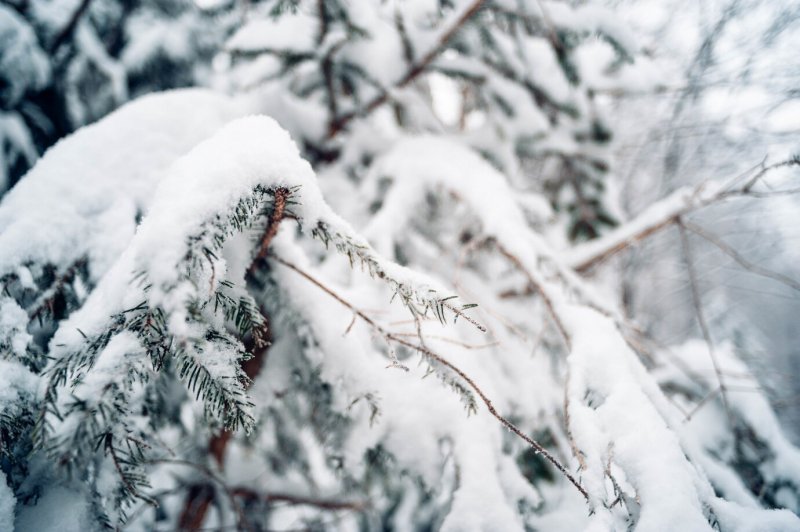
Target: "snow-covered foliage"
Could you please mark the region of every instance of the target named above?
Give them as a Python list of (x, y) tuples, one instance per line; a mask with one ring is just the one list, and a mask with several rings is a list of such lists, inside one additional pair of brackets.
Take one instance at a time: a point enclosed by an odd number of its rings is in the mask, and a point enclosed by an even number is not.
[[(54, 145), (0, 202), (0, 526), (17, 530), (133, 529), (350, 530), (794, 530), (800, 527), (800, 451), (789, 442), (733, 342), (715, 344), (709, 336), (677, 345), (657, 346), (623, 309), (606, 273), (610, 257), (672, 224), (687, 232), (692, 214), (713, 204), (747, 201), (773, 171), (796, 172), (800, 159), (789, 159), (747, 176), (724, 176), (678, 190), (624, 223), (614, 200), (612, 134), (595, 92), (659, 84), (635, 37), (608, 9), (547, 1), (252, 2), (215, 62), (228, 97), (206, 90), (177, 90), (139, 98)], [(170, 30), (143, 21), (135, 32), (155, 47)], [(121, 53), (137, 65), (144, 48)], [(180, 54), (179, 42), (163, 48)]]

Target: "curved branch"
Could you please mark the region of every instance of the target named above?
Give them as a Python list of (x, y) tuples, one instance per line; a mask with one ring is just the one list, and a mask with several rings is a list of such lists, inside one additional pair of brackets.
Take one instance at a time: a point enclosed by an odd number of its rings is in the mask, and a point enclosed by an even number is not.
[(490, 413), (494, 417), (504, 426), (531, 446), (536, 453), (540, 454), (561, 472), (588, 502), (589, 498), (588, 493), (577, 480), (567, 470), (565, 466), (539, 443), (528, 436), (514, 424), (498, 412), (489, 398), (471, 377), (446, 359), (427, 348), (409, 341), (402, 337), (387, 331), (368, 316), (321, 282), (293, 264), (271, 253), (272, 258), (277, 262), (294, 271), (332, 297), (388, 339), (422, 354), (451, 370), (467, 383), (472, 390), (478, 395)]

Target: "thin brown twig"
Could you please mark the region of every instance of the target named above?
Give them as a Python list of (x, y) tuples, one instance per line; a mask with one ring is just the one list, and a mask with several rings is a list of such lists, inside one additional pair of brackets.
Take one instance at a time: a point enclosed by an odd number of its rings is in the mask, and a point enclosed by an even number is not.
[(569, 364), (567, 364), (567, 369), (566, 373), (563, 405), (564, 411), (564, 420), (566, 435), (570, 445), (573, 454), (579, 462), (581, 470), (586, 470), (587, 466), (583, 454), (580, 450), (573, 436), (571, 428), (570, 405), (569, 394), (571, 373)]
[(724, 381), (720, 366), (718, 361), (716, 352), (702, 305), (691, 247), (683, 222), (679, 218), (678, 225), (683, 251), (686, 261), (688, 275), (691, 294), (697, 320), (708, 349), (709, 354), (718, 382), (722, 403), (732, 430), (735, 428), (734, 418), (729, 404)]
[(702, 238), (716, 247), (744, 268), (749, 271), (760, 276), (772, 279), (796, 290), (800, 291), (800, 282), (797, 281), (787, 276), (760, 266), (750, 261), (716, 235), (698, 225), (686, 221), (682, 221), (685, 228)]
[(685, 415), (685, 422), (689, 422), (696, 413), (706, 404), (715, 397), (721, 393), (721, 387), (716, 387), (705, 395), (694, 407), (689, 413)]
[(498, 412), (489, 398), (470, 376), (462, 370), (441, 356), (424, 346), (415, 344), (386, 330), (365, 314), (320, 281), (290, 262), (273, 254), (270, 256), (277, 262), (292, 270), (316, 286), (357, 315), (361, 319), (391, 340), (410, 349), (414, 350), (433, 360), (452, 371), (467, 383), (472, 390), (478, 395), (490, 413), (494, 417), (504, 426), (527, 443), (560, 471), (575, 487), (588, 502), (590, 496), (581, 485), (557, 459), (539, 443), (528, 436), (514, 424)]
[[(470, 344), (451, 338), (439, 335), (429, 335), (431, 334), (425, 336), (427, 338), (444, 342), (459, 346), (471, 350), (478, 350), (493, 347), (500, 345), (500, 341), (495, 341), (483, 344)], [(395, 332), (394, 335), (405, 337), (418, 337), (420, 333), (399, 333)]]
[(513, 254), (497, 241), (496, 245), (501, 254), (504, 256), (527, 278), (528, 284), (536, 289), (543, 301), (565, 344), (567, 351), (571, 351), (571, 339), (564, 325), (558, 316), (551, 300), (543, 288), (533, 277), (517, 256)]
[[(455, 288), (461, 293), (468, 295), (471, 293), (469, 289), (463, 285), (461, 277), (467, 259), (473, 253), (490, 241), (490, 237), (472, 237), (461, 249), (456, 265), (453, 283)], [(495, 318), (509, 331), (514, 335), (526, 342), (528, 341), (527, 335), (511, 322), (507, 317), (485, 305), (481, 305), (480, 310)], [(493, 337), (494, 333), (488, 325), (487, 329)], [(458, 199), (460, 199), (459, 195), (453, 194)]]

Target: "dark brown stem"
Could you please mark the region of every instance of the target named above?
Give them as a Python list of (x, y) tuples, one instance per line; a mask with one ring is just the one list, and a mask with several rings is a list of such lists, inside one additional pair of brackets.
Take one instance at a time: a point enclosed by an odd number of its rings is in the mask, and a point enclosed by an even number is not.
[(248, 268), (247, 273), (252, 274), (259, 264), (267, 255), (269, 246), (272, 240), (276, 235), (285, 212), (286, 202), (290, 194), (289, 190), (285, 188), (279, 188), (274, 191), (273, 209), (264, 232), (262, 236), (258, 252)]
[[(192, 531), (199, 530), (203, 523), (206, 514), (214, 498), (214, 490), (209, 488), (207, 484), (192, 485), (187, 495), (179, 522), (180, 530)], [(286, 211), (286, 205), (290, 192), (287, 188), (276, 188), (273, 194), (273, 207), (259, 245), (259, 249), (247, 271), (248, 277), (252, 275), (266, 256), (270, 245), (277, 233)], [(253, 339), (247, 350), (253, 355), (249, 360), (242, 363), (242, 368), (251, 383), (257, 377), (263, 366), (268, 348), (270, 344), (268, 318), (261, 310), (265, 323), (264, 340), (259, 342)], [(231, 432), (223, 431), (218, 434), (214, 435), (209, 442), (209, 451), (221, 470), (224, 468), (225, 452), (232, 436)], [(240, 515), (240, 526), (244, 524)], [(236, 503), (232, 500), (234, 507)]]

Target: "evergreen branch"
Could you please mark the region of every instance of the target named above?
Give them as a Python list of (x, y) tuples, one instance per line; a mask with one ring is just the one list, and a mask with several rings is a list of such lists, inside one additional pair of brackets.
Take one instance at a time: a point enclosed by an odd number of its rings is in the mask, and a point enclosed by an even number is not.
[(237, 362), (249, 358), (249, 353), (235, 348), (238, 341), (220, 335), (216, 338), (208, 339), (207, 348), (216, 358), (226, 351), (231, 355), (228, 361), (223, 362), (221, 374), (211, 370), (203, 361), (204, 347), (197, 345), (180, 348), (174, 355), (177, 361), (178, 376), (182, 379), (193, 394), (214, 412), (221, 416), (226, 430), (236, 430), (243, 427), (249, 433), (255, 422), (251, 412), (253, 405), (244, 391), (244, 386), (247, 381)]
[(388, 272), (374, 252), (368, 246), (355, 242), (349, 236), (333, 231), (321, 220), (312, 231), (312, 235), (322, 241), (327, 248), (331, 242), (337, 251), (347, 257), (352, 268), (357, 262), (362, 268), (366, 267), (367, 271), (371, 277), (380, 279), (388, 283), (393, 290), (395, 296), (399, 296), (403, 305), (407, 307), (414, 317), (425, 316), (430, 312), (444, 325), (446, 321), (445, 310), (452, 312), (456, 319), (462, 318), (482, 332), (487, 332), (486, 327), (465, 313), (464, 310), (471, 308), (475, 305), (465, 305), (459, 308), (449, 302), (457, 296), (439, 297), (434, 289), (429, 289), (427, 294), (421, 293), (419, 289), (404, 281), (397, 279)]
[[(247, 271), (247, 276), (251, 281), (267, 254), (272, 241), (277, 234), (280, 224), (286, 213), (286, 205), (291, 193), (289, 189), (281, 187), (273, 192), (273, 206), (261, 238), (259, 248)], [(242, 360), (240, 367), (246, 377), (245, 386), (251, 384), (262, 368), (269, 344), (267, 318), (263, 310), (255, 307), (261, 326), (253, 331), (253, 344), (248, 349), (250, 357)], [(191, 523), (202, 524), (214, 494), (202, 489), (190, 490), (185, 500), (180, 522), (186, 524), (184, 528), (194, 529)], [(208, 447), (212, 456), (222, 470), (224, 461), (227, 446), (232, 436), (232, 430), (223, 430), (210, 439)], [(228, 488), (224, 486), (233, 507), (238, 508)], [(240, 514), (239, 519), (240, 525), (244, 524), (244, 516)], [(244, 339), (244, 329), (239, 326), (240, 333)]]
[(48, 311), (52, 314), (55, 301), (58, 296), (61, 295), (66, 286), (70, 284), (76, 277), (81, 270), (87, 266), (87, 261), (85, 258), (77, 261), (62, 274), (57, 277), (48, 289), (42, 292), (35, 302), (26, 309), (30, 320), (39, 319), (44, 311)]

